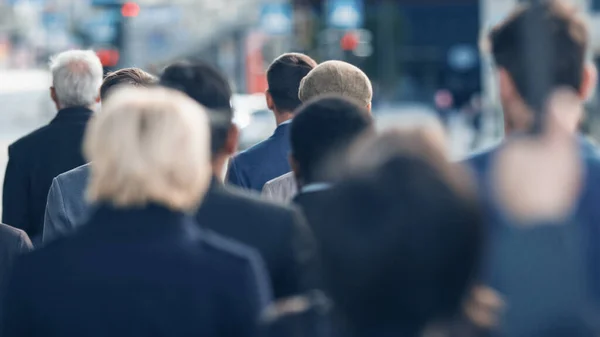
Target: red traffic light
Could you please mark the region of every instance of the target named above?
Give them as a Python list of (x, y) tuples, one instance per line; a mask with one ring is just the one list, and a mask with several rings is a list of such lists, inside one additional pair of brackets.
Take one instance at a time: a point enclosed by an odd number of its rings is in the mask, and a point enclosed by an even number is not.
[(345, 51), (350, 51), (355, 50), (358, 46), (360, 42), (359, 37), (356, 33), (352, 32), (347, 32), (342, 38), (340, 42), (341, 49)]
[(140, 11), (140, 7), (137, 3), (133, 2), (128, 2), (124, 4), (123, 5), (121, 11), (122, 15), (125, 17), (137, 17)]
[(103, 49), (105, 50), (98, 50), (96, 53), (101, 62), (101, 64), (105, 67), (113, 67), (117, 65), (119, 61), (120, 55), (119, 51), (117, 50)]

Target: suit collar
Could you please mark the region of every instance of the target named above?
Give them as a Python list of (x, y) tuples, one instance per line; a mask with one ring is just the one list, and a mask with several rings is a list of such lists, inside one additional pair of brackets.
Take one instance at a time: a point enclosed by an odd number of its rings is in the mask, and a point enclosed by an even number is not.
[(292, 120), (288, 120), (288, 121), (281, 123), (275, 130), (273, 137), (278, 137), (285, 136), (288, 132), (291, 125)]
[(141, 207), (118, 208), (107, 203), (102, 203), (97, 207), (90, 220), (90, 225), (100, 231), (109, 233), (115, 236), (129, 237), (165, 235), (171, 233), (184, 231), (192, 233), (196, 227), (192, 219), (191, 215), (181, 212), (171, 210), (161, 205), (152, 203)]
[(54, 119), (49, 123), (53, 124), (55, 123), (70, 122), (85, 122), (89, 120), (93, 114), (93, 112), (91, 109), (83, 107), (72, 107), (59, 110)]

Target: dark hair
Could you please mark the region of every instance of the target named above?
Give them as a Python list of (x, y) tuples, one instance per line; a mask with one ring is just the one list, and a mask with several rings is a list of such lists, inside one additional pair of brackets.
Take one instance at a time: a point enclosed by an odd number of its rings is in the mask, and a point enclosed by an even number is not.
[(586, 25), (574, 9), (557, 0), (548, 0), (536, 5), (526, 4), (520, 5), (518, 9), (502, 23), (495, 27), (489, 35), (489, 40), (491, 52), (497, 66), (503, 68), (509, 73), (520, 95), (529, 106), (536, 107), (539, 102), (533, 90), (530, 86), (532, 73), (528, 70), (531, 59), (528, 48), (532, 43), (530, 34), (525, 33), (531, 28), (529, 24), (531, 17), (539, 16), (542, 25), (546, 28), (544, 32), (549, 34), (548, 41), (553, 50), (544, 51), (547, 55), (551, 55), (550, 72), (547, 76), (550, 83), (544, 86), (543, 96), (547, 98), (552, 90), (564, 86), (579, 91), (581, 87), (588, 44), (588, 30)]
[(227, 139), (228, 133), (232, 125), (233, 115), (233, 110), (231, 106), (232, 91), (228, 80), (217, 70), (211, 66), (203, 62), (195, 61), (193, 62), (181, 62), (175, 63), (165, 68), (160, 78), (160, 84), (183, 92), (203, 106), (210, 109), (211, 129), (211, 149), (214, 156), (223, 148)]
[[(462, 168), (446, 161), (440, 162), (441, 156), (431, 159), (412, 151), (403, 153), (397, 152), (389, 156), (373, 169), (359, 173), (342, 181), (330, 191), (330, 200), (319, 230), (321, 263), (325, 289), (335, 304), (336, 311), (355, 332), (393, 326), (414, 334), (432, 320), (447, 318), (458, 312), (463, 298), (471, 285), (480, 258), (482, 235), (482, 218), (475, 194)], [(427, 148), (431, 146), (421, 142), (420, 148)]]
[(107, 74), (104, 79), (100, 89), (100, 96), (103, 101), (107, 96), (111, 89), (117, 86), (122, 85), (145, 86), (150, 86), (157, 83), (157, 78), (154, 76), (138, 68), (124, 68)]
[(349, 99), (335, 96), (323, 96), (309, 102), (299, 110), (292, 122), (290, 134), (292, 156), (298, 164), (301, 175), (301, 180), (306, 184), (323, 178), (326, 161), (334, 154), (342, 152), (351, 145), (352, 141), (372, 126), (372, 119), (367, 110), (359, 104)]
[(269, 89), (268, 90), (272, 97), (274, 103), (278, 110), (287, 112), (291, 112), (297, 109), (302, 103), (298, 97), (299, 86), (301, 81), (317, 64), (313, 59), (306, 55), (298, 53), (288, 53), (282, 55), (275, 60), (269, 67), (266, 74)]

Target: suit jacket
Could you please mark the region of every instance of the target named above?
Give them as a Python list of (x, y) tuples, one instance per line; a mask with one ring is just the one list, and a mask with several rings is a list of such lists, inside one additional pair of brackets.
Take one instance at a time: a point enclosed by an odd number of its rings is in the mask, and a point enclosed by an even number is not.
[(3, 192), (3, 213), (2, 222), (25, 231), (35, 243), (40, 241), (43, 228), (44, 213), (48, 192), (54, 177), (62, 173), (86, 163), (82, 154), (82, 142), (87, 123), (92, 114), (91, 110), (84, 108), (67, 108), (59, 111), (54, 119), (47, 125), (18, 140), (8, 147), (9, 159), (6, 170)]
[(263, 186), (262, 194), (265, 199), (277, 202), (283, 203), (287, 203), (291, 201), (297, 193), (297, 184), (293, 172), (289, 172), (285, 174), (269, 181)]
[(5, 337), (18, 336), (230, 336), (256, 336), (258, 330), (257, 319), (270, 300), (270, 288), (259, 255), (253, 250), (198, 227), (191, 216), (171, 211), (157, 204), (140, 208), (120, 209), (102, 205), (91, 217), (88, 223), (77, 230), (72, 236), (59, 239), (17, 261), (7, 294), (3, 325)]
[(13, 263), (17, 256), (23, 253), (31, 251), (33, 248), (31, 241), (25, 232), (7, 225), (0, 224), (0, 295), (3, 291), (12, 268)]
[[(292, 295), (311, 289), (313, 285), (313, 277), (314, 240), (302, 216), (292, 209), (267, 203), (234, 188), (224, 186), (214, 178), (211, 186), (197, 214), (197, 221), (202, 226), (257, 249), (265, 261), (268, 268), (275, 296), (278, 298)], [(65, 235), (84, 222), (91, 206), (86, 203), (84, 193), (89, 173), (89, 164), (60, 175), (54, 180), (48, 199), (44, 232), (44, 243)]]
[(271, 137), (248, 149), (238, 154), (230, 160), (229, 168), (226, 179), (228, 183), (243, 188), (261, 192), (264, 185), (268, 181), (291, 171), (291, 169), (288, 158), (290, 151), (289, 133), (291, 121), (287, 121), (279, 125)]

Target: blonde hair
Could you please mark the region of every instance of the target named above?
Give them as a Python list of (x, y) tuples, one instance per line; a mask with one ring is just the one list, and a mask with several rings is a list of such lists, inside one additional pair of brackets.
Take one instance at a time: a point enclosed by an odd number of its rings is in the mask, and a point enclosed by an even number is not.
[(123, 88), (109, 95), (100, 113), (96, 115), (90, 123), (85, 137), (84, 152), (91, 164), (91, 176), (87, 192), (88, 199), (93, 202), (108, 202), (118, 207), (141, 206), (150, 203), (156, 203), (178, 211), (192, 211), (199, 205), (210, 184), (211, 169), (210, 154), (210, 133), (207, 113), (202, 107), (182, 93), (164, 88)]

